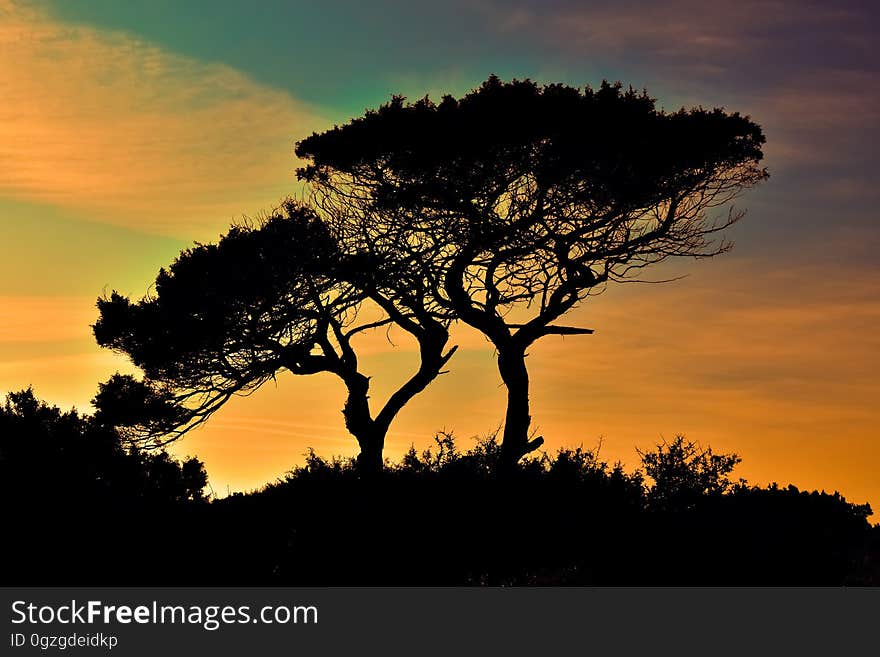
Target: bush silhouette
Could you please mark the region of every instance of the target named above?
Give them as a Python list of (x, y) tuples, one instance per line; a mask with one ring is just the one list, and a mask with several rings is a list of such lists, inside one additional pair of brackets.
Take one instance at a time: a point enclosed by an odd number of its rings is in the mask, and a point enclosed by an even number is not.
[(200, 460), (191, 458), (179, 463), (164, 452), (145, 453), (125, 446), (116, 431), (72, 410), (64, 412), (37, 399), (31, 389), (9, 394), (0, 410), (0, 511), (13, 530), (5, 543), (5, 556), (1, 568), (4, 582), (40, 583), (62, 581), (84, 583), (121, 583), (114, 575), (114, 568), (124, 580), (165, 567), (153, 556), (169, 548), (163, 532), (178, 525), (179, 513), (186, 508), (206, 505), (207, 474)]
[[(383, 478), (367, 483), (358, 477), (352, 459), (324, 458), (310, 451), (304, 464), (259, 492), (216, 501), (213, 506), (224, 515), (217, 527), (248, 527), (239, 535), (257, 536), (262, 556), (243, 560), (253, 566), (268, 554), (272, 562), (239, 574), (241, 583), (255, 580), (309, 585), (354, 584), (530, 585), (535, 584), (675, 585), (734, 584), (868, 584), (877, 582), (877, 528), (868, 524), (869, 507), (851, 504), (838, 495), (734, 483), (728, 477), (739, 457), (701, 449), (683, 437), (643, 454), (643, 469), (632, 473), (602, 460), (597, 450), (569, 449), (524, 459), (511, 476), (499, 478), (495, 466), (501, 446), (493, 434), (462, 452), (451, 433), (441, 433), (430, 450), (409, 450), (398, 463), (388, 462)], [(235, 543), (236, 554), (252, 553), (251, 540)], [(280, 527), (271, 518), (286, 518)]]
[(496, 469), (501, 447), (494, 433), (461, 450), (452, 432), (441, 432), (430, 449), (411, 449), (397, 462), (386, 461), (382, 476), (363, 479), (354, 458), (325, 458), (310, 450), (304, 463), (259, 491), (214, 500), (204, 497), (205, 469), (197, 458), (178, 463), (165, 453), (129, 450), (116, 432), (96, 418), (46, 405), (29, 390), (11, 394), (0, 411), (0, 503), (6, 525), (15, 529), (7, 537), (0, 573), (7, 584), (172, 585), (697, 585), (710, 584), (801, 585), (880, 584), (880, 527), (868, 524), (869, 506), (849, 503), (838, 494), (802, 491), (793, 486), (752, 486), (729, 477), (740, 458), (702, 448), (681, 436), (641, 454), (642, 467), (632, 472), (602, 459), (598, 449), (575, 448), (528, 456), (504, 477)]

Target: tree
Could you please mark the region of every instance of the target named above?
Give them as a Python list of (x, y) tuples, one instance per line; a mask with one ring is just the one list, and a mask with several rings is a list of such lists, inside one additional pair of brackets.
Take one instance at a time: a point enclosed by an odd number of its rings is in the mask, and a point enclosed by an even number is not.
[(554, 84), (541, 87), (528, 80), (504, 83), (494, 76), (460, 100), (446, 95), (438, 105), (426, 98), (410, 104), (398, 95), (377, 110), (299, 142), (295, 153), (309, 162), (297, 175), (312, 186), (320, 205), (356, 207), (369, 221), (362, 226), (365, 235), (392, 236), (418, 263), (435, 302), (487, 336), (497, 350), (499, 372), (508, 392), (501, 458), (508, 468), (544, 441), (530, 436), (529, 379), (525, 359), (530, 346), (544, 336), (590, 334), (592, 330), (553, 323), (611, 281), (638, 280), (641, 270), (671, 257), (707, 258), (728, 251), (730, 243), (714, 236), (743, 216), (732, 210), (712, 218), (708, 211), (728, 204), (740, 193), (768, 176), (759, 165), (764, 137), (759, 126), (737, 113), (699, 108), (668, 113), (657, 109), (649, 95), (604, 82), (598, 90)]
[[(300, 375), (330, 372), (344, 381), (348, 394), (343, 412), (346, 426), (360, 446), (359, 465), (364, 473), (382, 469), (384, 440), (391, 423), (402, 407), (438, 375), (455, 350), (445, 351), (449, 321), (442, 315), (407, 305), (406, 279), (395, 267), (351, 249), (344, 250), (330, 228), (312, 210), (290, 201), (262, 221), (234, 227), (215, 244), (200, 244), (183, 252), (167, 270), (160, 270), (153, 293), (136, 302), (116, 293), (98, 300), (100, 318), (94, 326), (95, 339), (101, 345), (126, 354), (145, 374), (144, 382), (119, 374), (102, 384), (94, 401), (101, 419), (113, 425), (128, 426), (133, 437), (155, 445), (170, 442), (205, 421), (235, 394), (248, 395), (284, 370)], [(411, 334), (419, 343), (421, 360), (418, 370), (394, 392), (374, 417), (369, 402), (369, 378), (360, 371), (352, 340), (356, 334), (394, 322)], [(379, 305), (385, 315), (376, 321), (361, 320), (363, 304), (370, 299)]]

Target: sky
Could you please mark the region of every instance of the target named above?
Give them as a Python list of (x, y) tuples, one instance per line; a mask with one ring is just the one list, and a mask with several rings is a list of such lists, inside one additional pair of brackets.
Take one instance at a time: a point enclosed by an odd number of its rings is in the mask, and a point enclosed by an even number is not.
[[(194, 241), (215, 241), (238, 217), (257, 214), (296, 192), (294, 142), (402, 94), (410, 98), (467, 93), (490, 75), (595, 86), (605, 79), (647, 89), (661, 107), (718, 106), (750, 116), (765, 129), (768, 180), (736, 201), (748, 215), (726, 235), (737, 243), (732, 252), (711, 260), (677, 262), (656, 275), (687, 274), (682, 281), (660, 285), (615, 285), (573, 312), (566, 322), (596, 329), (592, 336), (546, 338), (530, 350), (533, 421), (550, 451), (563, 446), (601, 447), (602, 458), (636, 468), (641, 450), (680, 434), (716, 451), (736, 452), (744, 459), (735, 474), (760, 485), (773, 481), (840, 493), (880, 510), (880, 382), (879, 168), (873, 148), (880, 140), (880, 60), (874, 53), (880, 8), (875, 2), (733, 1), (594, 2), (477, 0), (472, 2), (228, 1), (0, 0), (0, 393), (28, 387), (51, 403), (88, 412), (98, 384), (116, 371), (136, 372), (125, 358), (97, 347), (91, 334), (97, 297), (114, 289), (140, 299), (160, 269)], [(178, 455), (196, 454), (205, 462), (216, 494), (257, 488), (302, 462), (308, 446), (325, 455), (352, 455), (357, 447), (342, 425), (343, 386), (329, 374), (298, 378), (288, 373), (249, 398), (236, 399), (173, 448)], [(499, 427), (505, 396), (489, 345), (477, 334), (457, 326), (452, 341), (460, 346), (449, 371), (406, 407), (391, 430), (386, 453), (394, 459), (413, 444), (421, 450), (440, 429), (453, 430), (462, 447)], [(402, 334), (364, 335), (358, 348), (378, 402), (417, 367), (415, 348)]]

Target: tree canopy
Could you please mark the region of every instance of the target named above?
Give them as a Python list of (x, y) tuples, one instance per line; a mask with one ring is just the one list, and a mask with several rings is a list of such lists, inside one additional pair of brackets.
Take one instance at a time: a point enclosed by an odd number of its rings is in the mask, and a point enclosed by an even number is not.
[[(165, 414), (165, 418), (175, 424), (203, 421), (234, 393), (251, 391), (273, 377), (282, 366), (301, 374), (324, 369), (310, 353), (323, 327), (334, 314), (337, 321), (356, 300), (341, 294), (327, 301), (335, 282), (322, 275), (333, 255), (333, 242), (322, 223), (291, 206), (287, 214), (270, 217), (259, 229), (236, 225), (216, 244), (198, 245), (181, 253), (170, 267), (159, 271), (153, 293), (136, 303), (116, 293), (98, 300), (99, 318), (93, 329), (98, 343), (126, 354), (161, 391), (170, 392), (179, 412)], [(111, 388), (104, 386), (98, 399), (108, 401)], [(104, 404), (98, 407), (118, 414), (120, 406)], [(131, 399), (137, 388), (118, 378), (130, 387), (124, 398)], [(142, 390), (143, 402), (150, 398)]]
[(362, 230), (394, 237), (423, 272), (432, 300), (486, 335), (497, 349), (499, 372), (509, 394), (502, 449), (509, 464), (543, 443), (541, 438), (530, 439), (526, 349), (546, 335), (591, 333), (590, 329), (555, 325), (555, 321), (611, 281), (638, 280), (643, 269), (672, 257), (710, 257), (727, 251), (731, 243), (716, 235), (743, 216), (734, 210), (709, 214), (768, 176), (761, 166), (763, 133), (748, 117), (718, 109), (658, 110), (648, 94), (605, 82), (597, 89), (551, 84), (542, 87), (528, 80), (503, 82), (493, 75), (479, 88), (459, 99), (447, 95), (437, 104), (427, 97), (411, 104), (400, 96), (348, 123), (299, 141), (295, 153), (309, 162), (297, 174), (312, 185), (320, 205), (356, 207), (367, 221)]

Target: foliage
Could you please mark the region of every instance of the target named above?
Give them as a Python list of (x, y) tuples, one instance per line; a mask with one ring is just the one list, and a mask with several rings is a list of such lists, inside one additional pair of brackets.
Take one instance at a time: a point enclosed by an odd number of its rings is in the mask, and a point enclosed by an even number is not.
[(258, 532), (260, 514), (286, 516), (286, 531), (272, 530), (273, 570), (265, 581), (315, 585), (338, 584), (667, 584), (827, 584), (880, 582), (880, 564), (876, 550), (878, 529), (867, 524), (868, 506), (850, 504), (839, 495), (732, 483), (728, 475), (740, 459), (733, 454), (717, 454), (679, 437), (642, 455), (643, 471), (629, 472), (600, 458), (598, 449), (573, 448), (526, 458), (511, 475), (500, 477), (494, 465), (500, 449), (496, 431), (478, 440), (468, 450), (460, 450), (452, 432), (439, 432), (432, 447), (421, 451), (411, 448), (398, 463), (389, 463), (381, 479), (361, 481), (351, 460), (308, 454), (307, 463), (258, 493), (215, 502), (227, 523), (243, 522)]
[(198, 459), (190, 458), (182, 462), (174, 461), (166, 452), (145, 452), (126, 446), (115, 431), (74, 410), (65, 412), (38, 399), (29, 389), (8, 394), (4, 406), (0, 407), (0, 481), (6, 494), (22, 495), (30, 499), (61, 497), (66, 503), (123, 504), (134, 502), (165, 503), (203, 500), (207, 477), (204, 466)]
[(0, 568), (7, 584), (291, 585), (632, 584), (880, 584), (880, 527), (868, 526), (869, 506), (851, 504), (839, 495), (728, 482), (733, 455), (715, 455), (682, 439), (642, 455), (650, 480), (601, 459), (598, 449), (573, 448), (527, 458), (514, 472), (501, 477), (494, 466), (501, 449), (495, 431), (462, 450), (451, 432), (440, 432), (429, 450), (410, 450), (399, 463), (388, 462), (382, 477), (362, 478), (354, 458), (324, 458), (310, 450), (304, 464), (262, 490), (203, 502), (204, 468), (196, 458), (178, 464), (164, 454), (128, 450), (111, 429), (73, 411), (64, 413), (25, 392), (11, 394), (0, 412), (0, 499), (5, 523), (16, 528), (15, 541), (8, 542)]
[(207, 475), (203, 463), (194, 457), (179, 462), (164, 452), (146, 452), (130, 448), (114, 429), (74, 410), (64, 412), (37, 399), (31, 389), (10, 393), (0, 408), (0, 515), (9, 531), (0, 562), (0, 577), (5, 583), (40, 584), (118, 585), (132, 582), (151, 583), (169, 569), (167, 556), (186, 546), (194, 546), (191, 517), (209, 508), (205, 494)]
[(672, 509), (686, 507), (703, 496), (721, 494), (729, 491), (733, 485), (727, 476), (742, 460), (737, 454), (714, 454), (710, 446), (703, 450), (698, 444), (686, 440), (684, 436), (678, 435), (669, 443), (663, 442), (650, 452), (639, 452), (646, 475), (654, 482), (649, 491), (649, 503), (661, 509)]
[[(327, 370), (323, 359), (312, 355), (312, 348), (325, 338), (331, 323), (342, 324), (361, 298), (336, 288), (337, 281), (326, 274), (334, 257), (334, 244), (324, 225), (304, 209), (288, 204), (280, 212), (269, 217), (259, 226), (235, 226), (216, 244), (198, 245), (181, 253), (168, 269), (159, 270), (154, 293), (135, 303), (116, 293), (98, 300), (99, 319), (93, 327), (97, 343), (125, 354), (145, 373), (146, 381), (140, 384), (131, 378), (118, 376), (104, 384), (94, 402), (107, 419), (134, 427), (143, 426), (145, 437), (160, 438), (169, 434), (173, 437), (204, 421), (234, 394), (251, 392), (267, 381), (282, 367), (301, 374)], [(145, 417), (136, 417), (139, 407)]]

